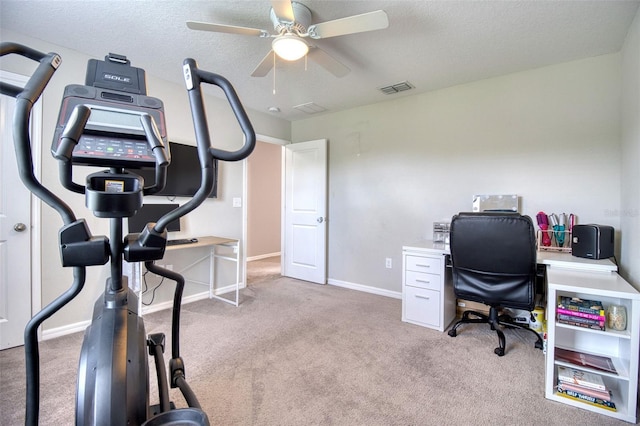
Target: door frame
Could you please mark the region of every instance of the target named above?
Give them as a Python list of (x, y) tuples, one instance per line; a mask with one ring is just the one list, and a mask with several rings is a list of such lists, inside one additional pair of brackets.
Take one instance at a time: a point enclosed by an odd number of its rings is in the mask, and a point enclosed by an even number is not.
[[(30, 208), (31, 232), (30, 270), (31, 280), (31, 316), (40, 311), (42, 306), (41, 287), (42, 283), (41, 254), (41, 246), (42, 242), (41, 233), (41, 225), (42, 203), (39, 198), (31, 194)], [(33, 159), (33, 172), (37, 180), (41, 180), (42, 158), (42, 145), (43, 111), (42, 102), (43, 94), (33, 107), (31, 117), (31, 143)], [(0, 79), (14, 85), (22, 87), (30, 77), (4, 70), (0, 70)], [(41, 330), (38, 331), (40, 336)]]
[[(243, 267), (242, 280), (242, 287), (246, 288), (247, 254), (247, 240), (248, 218), (248, 172), (247, 159), (242, 160), (243, 165), (242, 212), (242, 254), (241, 259)], [(256, 141), (264, 142), (282, 146), (283, 147), (291, 143), (291, 141), (287, 140), (259, 134), (256, 134)], [(284, 149), (282, 149), (281, 176), (280, 178), (282, 191), (284, 191)], [(284, 197), (282, 197), (281, 206), (281, 224), (284, 219)], [(281, 228), (281, 252), (284, 248), (284, 233)], [(283, 267), (283, 258), (281, 255), (281, 271)]]

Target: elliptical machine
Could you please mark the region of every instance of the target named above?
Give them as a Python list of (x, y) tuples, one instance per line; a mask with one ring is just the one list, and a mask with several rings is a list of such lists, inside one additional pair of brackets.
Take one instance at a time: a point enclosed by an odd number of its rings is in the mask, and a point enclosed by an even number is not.
[[(167, 238), (166, 225), (195, 209), (208, 197), (214, 186), (214, 160), (237, 161), (246, 158), (255, 147), (255, 133), (232, 85), (222, 76), (198, 69), (194, 59), (186, 59), (182, 65), (195, 131), (202, 176), (200, 188), (191, 200), (148, 226), (140, 233), (123, 236), (122, 219), (133, 216), (142, 205), (143, 196), (160, 191), (166, 182), (166, 169), (171, 157), (166, 144), (163, 105), (159, 99), (147, 97), (145, 90), (131, 86), (131, 78), (144, 81), (144, 71), (130, 66), (125, 57), (107, 57), (103, 63), (90, 61), (87, 77), (96, 69), (116, 67), (117, 72), (99, 73), (122, 86), (110, 86), (109, 82), (87, 86), (71, 85), (66, 87), (52, 149), (53, 156), (59, 161), (60, 181), (70, 191), (85, 194), (86, 205), (97, 217), (110, 219), (110, 236), (92, 236), (85, 219), (77, 219), (71, 208), (35, 178), (28, 127), (31, 110), (61, 62), (56, 53), (45, 54), (15, 43), (1, 43), (0, 55), (19, 54), (40, 64), (23, 89), (0, 82), (0, 93), (16, 97), (16, 113), (14, 117), (14, 145), (21, 179), (30, 191), (58, 212), (65, 223), (58, 233), (62, 266), (73, 268), (74, 279), (70, 288), (33, 317), (25, 327), (25, 349), (27, 384), (25, 425), (37, 425), (39, 417), (39, 360), (37, 330), (42, 323), (78, 295), (84, 286), (87, 266), (110, 264), (110, 276), (106, 281), (104, 293), (95, 301), (93, 318), (85, 333), (78, 370), (76, 401), (76, 425), (146, 425), (189, 424), (208, 425), (209, 421), (185, 378), (185, 370), (179, 347), (180, 311), (184, 279), (181, 275), (155, 265), (153, 261), (163, 259)], [(164, 333), (146, 336), (143, 319), (139, 316), (137, 296), (128, 286), (127, 279), (122, 272), (123, 261), (144, 263), (149, 271), (176, 282), (172, 312), (170, 373), (168, 379), (164, 365)], [(212, 148), (201, 89), (202, 82), (221, 87), (245, 137), (243, 146), (235, 152)], [(159, 405), (149, 406), (148, 353), (154, 357), (158, 382)], [(87, 176), (86, 185), (74, 184), (72, 172), (74, 163), (109, 168)], [(155, 184), (145, 187), (143, 178), (124, 169), (155, 167)], [(168, 387), (179, 388), (189, 408), (175, 409), (169, 399)]]

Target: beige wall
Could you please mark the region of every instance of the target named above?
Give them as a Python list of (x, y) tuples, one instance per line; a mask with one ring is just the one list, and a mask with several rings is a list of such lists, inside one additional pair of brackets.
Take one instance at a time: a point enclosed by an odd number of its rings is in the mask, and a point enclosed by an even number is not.
[(622, 232), (621, 239), (621, 274), (640, 290), (640, 11), (638, 11), (628, 34), (622, 53), (622, 152), (621, 207), (619, 211)]
[[(533, 217), (540, 211), (577, 214), (580, 223), (608, 224), (620, 231), (620, 218), (614, 214), (620, 207), (620, 54), (611, 54), (493, 78), (419, 95), (409, 96), (292, 123), (292, 141), (297, 142), (321, 138), (329, 138), (329, 212), (328, 275), (330, 280), (382, 289), (399, 296), (401, 289), (401, 246), (432, 236), (432, 222), (448, 219), (457, 212), (470, 210), (473, 194), (519, 194), (522, 198), (522, 212)], [(385, 269), (385, 257), (393, 258), (394, 269)]]
[[(43, 52), (54, 51), (62, 56), (62, 65), (53, 77), (43, 96), (43, 119), (41, 157), (42, 178), (45, 185), (71, 205), (79, 218), (86, 218), (93, 235), (109, 235), (108, 221), (96, 218), (84, 207), (84, 196), (68, 192), (59, 183), (57, 162), (52, 158), (49, 150), (64, 88), (68, 84), (84, 84), (87, 60), (91, 58), (77, 52), (3, 29), (0, 33), (0, 40), (22, 43)], [(172, 237), (215, 235), (242, 239), (242, 209), (232, 207), (232, 198), (243, 196), (243, 163), (221, 163), (218, 199), (209, 199), (199, 208), (183, 219), (181, 232)], [(40, 248), (42, 259), (42, 305), (47, 304), (69, 287), (72, 281), (71, 270), (60, 266), (57, 231), (62, 224), (58, 215), (46, 205), (42, 207), (42, 244)], [(152, 70), (146, 70), (148, 94), (161, 99), (164, 103), (169, 140), (190, 144), (196, 144), (185, 87), (158, 78)], [(110, 269), (106, 266), (88, 268), (85, 288), (76, 299), (44, 323), (44, 331), (69, 326), (90, 319), (94, 301), (102, 291)], [(204, 95), (213, 145), (225, 149), (237, 149), (243, 142), (242, 134), (229, 107), (219, 98)], [(247, 111), (256, 133), (286, 140), (290, 139), (290, 123), (256, 111)], [(29, 76), (36, 64), (13, 55), (3, 57), (1, 69)], [(157, 300), (170, 299), (172, 292), (171, 286), (163, 286)], [(189, 286), (185, 291), (185, 297), (191, 293), (202, 291), (202, 287)], [(76, 182), (82, 182), (82, 169), (77, 176)], [(183, 204), (187, 199), (177, 197), (176, 202)], [(91, 172), (98, 170), (94, 168), (83, 168)], [(229, 264), (230, 273), (236, 270)], [(154, 197), (149, 202), (155, 202), (159, 197)], [(135, 58), (129, 58), (135, 67)], [(239, 93), (241, 100), (245, 94)]]
[(254, 152), (247, 161), (247, 190), (248, 196), (247, 203), (247, 258), (253, 258), (281, 252), (281, 193), (282, 147), (278, 145), (259, 141)]

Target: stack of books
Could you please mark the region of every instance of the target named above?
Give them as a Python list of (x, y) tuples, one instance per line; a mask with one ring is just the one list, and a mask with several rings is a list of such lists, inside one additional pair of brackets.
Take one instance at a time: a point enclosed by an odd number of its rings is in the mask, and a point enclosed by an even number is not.
[(563, 296), (558, 296), (558, 305), (556, 310), (558, 323), (568, 324), (576, 326), (600, 330), (605, 330), (606, 317), (602, 303), (600, 301), (575, 298)]
[(606, 387), (602, 378), (599, 374), (587, 372), (569, 367), (562, 366), (558, 366), (558, 376), (557, 387), (558, 395), (576, 401), (578, 401), (611, 411), (616, 411), (616, 407), (611, 397), (611, 391)]

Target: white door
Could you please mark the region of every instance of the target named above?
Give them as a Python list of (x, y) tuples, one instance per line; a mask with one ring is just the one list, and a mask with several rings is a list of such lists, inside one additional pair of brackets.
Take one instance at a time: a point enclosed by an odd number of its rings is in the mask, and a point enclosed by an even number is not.
[(327, 186), (327, 140), (319, 140), (292, 144), (285, 146), (285, 186), (283, 268), (283, 275), (320, 284), (326, 284)]
[[(23, 338), (24, 328), (31, 316), (31, 257), (30, 253), (31, 231), (31, 196), (19, 178), (13, 144), (12, 124), (15, 107), (15, 99), (7, 96), (0, 95), (0, 350), (24, 344)], [(26, 80), (15, 76), (10, 80), (3, 74), (3, 80), (15, 85), (23, 85)]]

